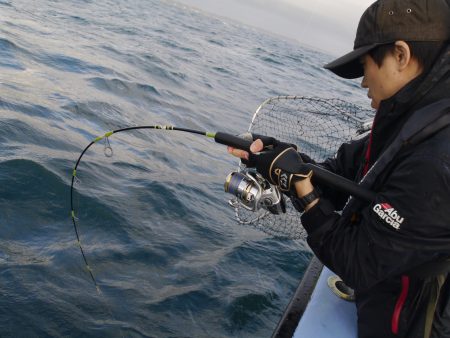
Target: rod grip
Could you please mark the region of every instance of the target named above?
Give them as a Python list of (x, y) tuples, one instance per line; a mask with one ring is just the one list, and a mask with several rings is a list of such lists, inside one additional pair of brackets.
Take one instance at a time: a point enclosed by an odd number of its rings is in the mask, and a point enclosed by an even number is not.
[(241, 137), (222, 132), (216, 132), (215, 136), (214, 137), (215, 142), (225, 145), (229, 146), (250, 152), (250, 145), (251, 145), (253, 141), (245, 139)]
[(376, 195), (375, 192), (362, 187), (356, 183), (344, 177), (340, 176), (318, 166), (309, 163), (305, 163), (304, 166), (309, 170), (313, 170), (313, 176), (320, 182), (324, 184), (332, 187), (336, 189), (347, 193), (355, 197), (369, 202), (374, 200)]

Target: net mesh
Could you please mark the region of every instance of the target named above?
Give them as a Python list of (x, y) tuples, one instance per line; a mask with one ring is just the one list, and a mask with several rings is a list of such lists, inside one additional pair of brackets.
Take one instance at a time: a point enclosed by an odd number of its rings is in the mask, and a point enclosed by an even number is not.
[[(342, 143), (353, 139), (357, 139), (370, 130), (371, 122), (374, 112), (340, 99), (329, 99), (293, 96), (281, 96), (266, 100), (257, 110), (254, 115), (248, 131), (252, 133), (270, 136), (284, 142), (296, 144), (300, 152), (305, 153), (318, 163), (334, 155)], [(263, 209), (253, 213), (239, 205), (234, 206), (237, 220), (240, 224), (251, 226), (273, 236), (294, 239), (306, 239), (306, 233), (301, 223), (300, 214), (292, 205), (290, 199), (286, 198), (286, 214), (275, 215)], [(239, 172), (246, 168), (239, 164)]]

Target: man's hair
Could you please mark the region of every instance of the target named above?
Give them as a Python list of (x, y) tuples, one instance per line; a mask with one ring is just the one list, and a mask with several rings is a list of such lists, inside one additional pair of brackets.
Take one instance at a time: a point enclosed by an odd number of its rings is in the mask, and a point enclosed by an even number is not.
[[(443, 50), (444, 46), (448, 45), (448, 42), (444, 41), (406, 41), (410, 49), (412, 57), (416, 58), (423, 69), (423, 73), (426, 73), (430, 70), (437, 58)], [(387, 44), (384, 44), (375, 48), (368, 53), (373, 59), (380, 68), (382, 64), (385, 57), (388, 53), (393, 53), (395, 48), (395, 43), (391, 43)]]

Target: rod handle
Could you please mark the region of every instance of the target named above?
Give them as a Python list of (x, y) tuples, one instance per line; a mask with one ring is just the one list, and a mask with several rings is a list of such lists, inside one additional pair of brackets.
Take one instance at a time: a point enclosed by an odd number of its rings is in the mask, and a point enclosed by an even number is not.
[(303, 165), (309, 170), (313, 170), (313, 176), (320, 182), (324, 184), (332, 187), (343, 192), (345, 192), (357, 198), (367, 201), (374, 201), (376, 194), (372, 191), (362, 187), (356, 183), (346, 178), (333, 173), (316, 165), (308, 163)]
[(214, 137), (215, 142), (235, 148), (243, 150), (250, 152), (250, 145), (251, 145), (253, 141), (248, 140), (241, 137), (222, 132), (216, 132), (215, 136)]

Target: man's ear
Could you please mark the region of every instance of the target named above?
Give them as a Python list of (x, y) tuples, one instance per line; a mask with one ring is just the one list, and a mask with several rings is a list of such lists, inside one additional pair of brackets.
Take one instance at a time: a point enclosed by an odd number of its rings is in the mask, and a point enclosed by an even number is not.
[(397, 63), (398, 68), (399, 72), (407, 68), (411, 64), (412, 60), (412, 56), (411, 51), (409, 46), (405, 41), (401, 40), (395, 42), (394, 56)]

